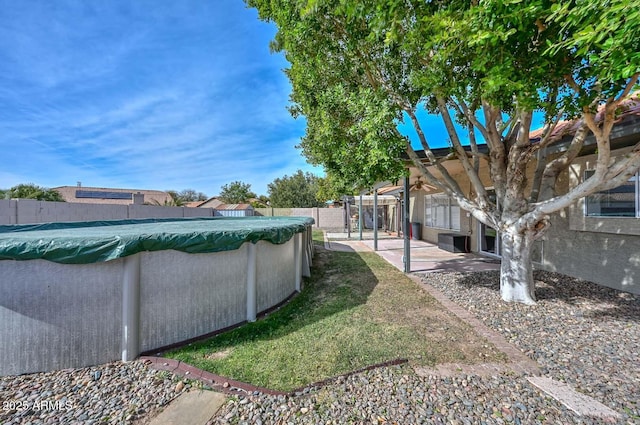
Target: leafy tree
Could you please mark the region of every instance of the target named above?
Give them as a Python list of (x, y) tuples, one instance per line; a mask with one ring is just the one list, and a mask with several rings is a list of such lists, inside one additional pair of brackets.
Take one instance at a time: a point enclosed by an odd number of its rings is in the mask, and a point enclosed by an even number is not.
[(333, 172), (329, 171), (324, 178), (318, 178), (318, 187), (317, 198), (326, 201), (333, 200), (335, 201), (341, 199), (343, 195), (356, 195), (358, 191), (354, 187), (352, 183), (347, 181), (342, 180), (337, 176)]
[(192, 189), (185, 189), (177, 193), (177, 197), (184, 202), (203, 201), (207, 199), (207, 195), (201, 192), (198, 192)]
[[(535, 303), (531, 256), (533, 242), (543, 236), (550, 226), (549, 215), (597, 191), (612, 188), (624, 183), (640, 166), (640, 146), (618, 159), (611, 156), (610, 133), (622, 104), (637, 86), (640, 69), (640, 9), (629, 8), (627, 0), (582, 0), (478, 1), (447, 0), (429, 3), (422, 0), (246, 0), (249, 5), (257, 8), (262, 19), (275, 22), (279, 29), (271, 48), (284, 53), (291, 66), (286, 72), (293, 87), (291, 113), (306, 116), (306, 133), (300, 145), (306, 157), (339, 177), (365, 187), (381, 180), (392, 180), (404, 170), (399, 157), (404, 151), (428, 183), (452, 197), (476, 219), (502, 232), (501, 296), (506, 301)], [(589, 134), (593, 134), (597, 144), (597, 161), (593, 175), (564, 194), (554, 192), (558, 176), (575, 160)], [(448, 133), (451, 151), (445, 158), (437, 157), (416, 113), (423, 107), (442, 118)], [(545, 148), (566, 134), (554, 131), (561, 119), (578, 118), (580, 123), (567, 148), (554, 158), (544, 154)], [(398, 133), (397, 123), (406, 119), (413, 125), (427, 160), (425, 167), (408, 139)], [(529, 137), (535, 111), (545, 113), (545, 131), (538, 142)], [(465, 173), (464, 178), (451, 175), (443, 162), (457, 159)], [(480, 153), (474, 132), (479, 132), (490, 153)], [(467, 130), (468, 144), (453, 123), (457, 121)], [(482, 161), (489, 171), (489, 182), (478, 173)], [(487, 186), (494, 186), (497, 200), (493, 201), (486, 191)], [(537, 170), (529, 182), (529, 169)], [(462, 182), (471, 186), (472, 190), (463, 190)]]
[(302, 170), (297, 170), (297, 172), (290, 177), (286, 175), (281, 178), (276, 178), (273, 182), (268, 184), (268, 190), (271, 206), (278, 208), (300, 208), (319, 207), (324, 206), (324, 201), (317, 198), (319, 178), (308, 172), (303, 174)]
[(250, 190), (252, 185), (238, 181), (235, 181), (228, 184), (222, 186), (220, 194), (220, 199), (224, 202), (228, 204), (249, 203), (251, 198), (255, 198), (257, 196)]
[(270, 205), (270, 201), (268, 197), (264, 195), (260, 195), (256, 198), (250, 201), (250, 203), (252, 207), (257, 208), (265, 208), (269, 206)]
[(26, 184), (19, 184), (7, 190), (2, 198), (6, 197), (16, 199), (33, 199), (47, 201), (65, 202), (60, 193), (55, 190), (43, 187), (30, 183)]
[(198, 192), (193, 189), (185, 189), (179, 192), (172, 190), (167, 191), (173, 200), (169, 204), (173, 206), (180, 206), (184, 205), (188, 202), (201, 201), (208, 199), (206, 193)]

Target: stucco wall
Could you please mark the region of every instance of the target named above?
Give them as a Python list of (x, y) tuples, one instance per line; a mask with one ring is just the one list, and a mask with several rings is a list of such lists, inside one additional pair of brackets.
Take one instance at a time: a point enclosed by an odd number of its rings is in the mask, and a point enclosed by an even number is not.
[[(552, 217), (552, 226), (543, 240), (543, 259), (542, 268), (595, 282), (605, 286), (640, 294), (640, 218), (584, 217), (584, 198), (580, 201)], [(561, 178), (559, 188), (562, 193), (579, 183), (586, 169), (593, 169), (595, 156), (582, 157)]]

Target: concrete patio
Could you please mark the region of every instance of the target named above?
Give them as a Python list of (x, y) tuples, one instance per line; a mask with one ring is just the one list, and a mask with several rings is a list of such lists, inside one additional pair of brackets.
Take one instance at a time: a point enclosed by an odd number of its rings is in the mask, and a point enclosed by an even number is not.
[[(465, 272), (495, 270), (499, 270), (500, 266), (499, 260), (471, 253), (453, 253), (440, 249), (437, 245), (421, 240), (410, 240), (410, 246), (411, 272), (435, 272), (452, 271)], [(337, 233), (325, 233), (325, 248), (337, 251), (355, 252), (364, 251), (374, 251), (373, 232), (363, 233), (363, 239), (359, 240), (359, 233), (351, 233), (350, 237), (345, 233), (335, 232)], [(404, 243), (402, 239), (384, 232), (378, 232), (378, 248), (376, 253), (400, 270), (404, 272)]]

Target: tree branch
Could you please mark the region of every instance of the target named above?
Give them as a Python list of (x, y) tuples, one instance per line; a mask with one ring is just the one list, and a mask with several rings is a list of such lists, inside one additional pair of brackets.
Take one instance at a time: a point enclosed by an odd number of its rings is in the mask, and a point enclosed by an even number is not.
[(547, 199), (555, 195), (555, 187), (557, 179), (561, 172), (569, 166), (577, 156), (581, 150), (588, 134), (589, 129), (584, 121), (583, 121), (574, 136), (567, 150), (560, 156), (547, 164), (541, 177), (540, 189), (540, 193), (543, 199)]
[(461, 143), (457, 132), (448, 110), (446, 102), (443, 97), (437, 96), (436, 99), (440, 113), (443, 119), (445, 126), (450, 137), (455, 151), (457, 152), (459, 160), (470, 181), (473, 186), (480, 207), (486, 207), (488, 202), (487, 197), (486, 190), (480, 179), (478, 174), (471, 164)]
[(621, 101), (625, 100), (627, 96), (628, 96), (640, 77), (640, 72), (636, 72), (638, 73), (633, 74), (622, 93), (613, 101), (617, 104), (616, 105), (620, 103)]
[(470, 123), (471, 123), (480, 131), (483, 136), (485, 140), (489, 140), (488, 132), (485, 126), (476, 118), (474, 113), (468, 107), (464, 101), (460, 100), (453, 103), (454, 107), (458, 108)]
[(496, 110), (490, 105), (483, 101), (482, 107), (484, 113), (487, 132), (486, 141), (490, 149), (490, 156), (489, 169), (496, 193), (497, 197), (501, 200), (504, 196), (506, 184), (506, 150), (500, 134), (496, 130), (496, 120), (495, 122)]

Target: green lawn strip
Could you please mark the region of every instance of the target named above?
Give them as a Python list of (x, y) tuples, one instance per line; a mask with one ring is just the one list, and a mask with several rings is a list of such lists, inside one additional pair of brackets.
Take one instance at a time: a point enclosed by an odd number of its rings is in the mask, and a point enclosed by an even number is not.
[(305, 280), (303, 291), (279, 310), (256, 322), (248, 324), (212, 338), (166, 353), (167, 357), (177, 359), (220, 375), (259, 386), (287, 391), (371, 365), (401, 358), (420, 365), (455, 362), (468, 363), (505, 361), (505, 356), (478, 335), (467, 325), (452, 315), (411, 280), (373, 253), (351, 253), (327, 251), (317, 244), (311, 278)]

